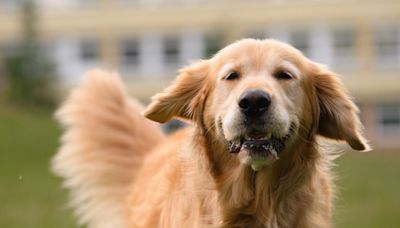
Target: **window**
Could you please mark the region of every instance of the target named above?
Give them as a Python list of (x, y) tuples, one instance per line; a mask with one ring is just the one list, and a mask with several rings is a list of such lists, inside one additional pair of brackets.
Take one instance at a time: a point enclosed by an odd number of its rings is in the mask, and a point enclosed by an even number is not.
[(387, 132), (391, 132), (396, 131), (396, 132), (400, 131), (400, 104), (384, 104), (379, 106), (379, 120), (380, 126), (381, 126), (384, 133)]
[(334, 65), (340, 67), (347, 67), (352, 66), (354, 65), (355, 57), (355, 34), (353, 30), (349, 28), (340, 28), (342, 29), (337, 29), (333, 30), (332, 39), (333, 37), (333, 57)]
[(82, 61), (85, 62), (93, 62), (97, 61), (99, 53), (98, 52), (98, 43), (94, 40), (84, 40), (80, 42), (79, 54)]
[(140, 53), (139, 48), (139, 40), (135, 39), (133, 39), (123, 40), (120, 46), (120, 51), (121, 61), (124, 69), (125, 68), (136, 68), (139, 64), (139, 57)]
[(220, 35), (218, 34), (213, 34), (215, 35), (210, 35), (206, 36), (205, 45), (205, 58), (210, 58), (222, 48), (222, 39)]
[(14, 10), (19, 9), (19, 8), (22, 4), (23, 2), (20, 0), (0, 0), (0, 10), (4, 10), (2, 9), (9, 10)]
[(163, 55), (164, 61), (167, 66), (175, 67), (179, 64), (180, 60), (180, 50), (179, 45), (180, 45), (179, 41), (180, 41), (178, 37), (175, 37), (171, 36), (169, 37), (165, 37), (163, 41)]
[(290, 41), (291, 39), (291, 44), (302, 52), (305, 56), (309, 56), (310, 52), (310, 48), (309, 35), (308, 31), (304, 30), (299, 30), (295, 31), (292, 31), (291, 34)]
[(378, 66), (385, 66), (383, 67), (392, 66), (398, 66), (400, 57), (400, 39), (399, 35), (400, 33), (399, 28), (393, 27), (387, 26), (389, 27), (383, 27), (376, 29), (375, 34), (374, 40), (375, 52), (375, 61)]

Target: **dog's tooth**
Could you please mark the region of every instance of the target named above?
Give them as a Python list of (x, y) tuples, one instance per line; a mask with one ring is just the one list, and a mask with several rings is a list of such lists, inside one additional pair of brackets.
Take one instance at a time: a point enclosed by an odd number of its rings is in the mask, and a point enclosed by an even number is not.
[(271, 138), (271, 133), (267, 133), (263, 138), (260, 139), (262, 140), (267, 140)]
[(279, 159), (278, 155), (276, 151), (277, 150), (271, 149), (270, 152), (273, 157), (277, 160)]

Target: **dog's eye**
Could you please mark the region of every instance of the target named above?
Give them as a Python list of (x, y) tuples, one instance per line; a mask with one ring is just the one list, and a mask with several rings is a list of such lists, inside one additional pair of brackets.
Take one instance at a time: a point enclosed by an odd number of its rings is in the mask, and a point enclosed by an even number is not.
[(240, 76), (240, 74), (238, 72), (234, 71), (231, 72), (223, 79), (228, 80), (234, 80), (239, 78)]
[(289, 80), (294, 78), (294, 77), (290, 72), (286, 71), (277, 71), (279, 72), (275, 73), (275, 77), (278, 79), (285, 80)]

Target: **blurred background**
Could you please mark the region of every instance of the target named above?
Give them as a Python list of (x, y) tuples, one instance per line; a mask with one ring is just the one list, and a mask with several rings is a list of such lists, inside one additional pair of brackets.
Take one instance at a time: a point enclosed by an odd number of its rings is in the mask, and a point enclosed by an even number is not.
[(400, 227), (400, 0), (302, 0), (298, 1), (282, 0), (57, 0), (0, 0), (0, 203), (0, 227), (77, 227), (66, 204), (66, 192), (60, 188), (60, 180), (52, 176), (49, 170), (49, 162), (57, 147), (60, 130), (52, 117), (54, 110), (72, 87), (78, 84), (83, 73), (89, 69), (99, 67), (120, 72), (130, 93), (144, 102), (148, 102), (150, 96), (163, 89), (175, 76), (178, 68), (200, 58), (208, 58), (225, 45), (242, 38), (275, 38), (292, 44), (310, 58), (327, 65), (340, 74), (361, 109), (361, 117), (366, 129), (366, 134), (375, 150), (369, 153), (348, 152), (337, 161), (338, 184), (334, 227)]

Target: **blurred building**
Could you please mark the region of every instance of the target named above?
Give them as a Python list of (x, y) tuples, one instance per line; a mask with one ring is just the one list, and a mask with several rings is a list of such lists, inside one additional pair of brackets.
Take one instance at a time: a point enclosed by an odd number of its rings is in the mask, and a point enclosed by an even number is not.
[[(398, 148), (400, 144), (400, 0), (334, 0), (328, 1), (306, 0), (297, 1), (283, 0), (100, 0), (37, 0), (39, 7), (39, 32), (43, 48), (56, 63), (64, 85), (70, 86), (78, 82), (83, 72), (94, 67), (100, 67), (118, 70), (123, 76), (133, 94), (143, 99), (161, 90), (176, 74), (177, 69), (193, 60), (210, 56), (226, 44), (244, 37), (263, 38), (274, 38), (288, 42), (300, 49), (311, 59), (328, 65), (343, 76), (345, 83), (352, 93), (361, 109), (363, 121), (375, 147), (385, 147)], [(3, 56), (12, 55), (20, 33), (17, 0), (0, 0), (0, 52)]]

